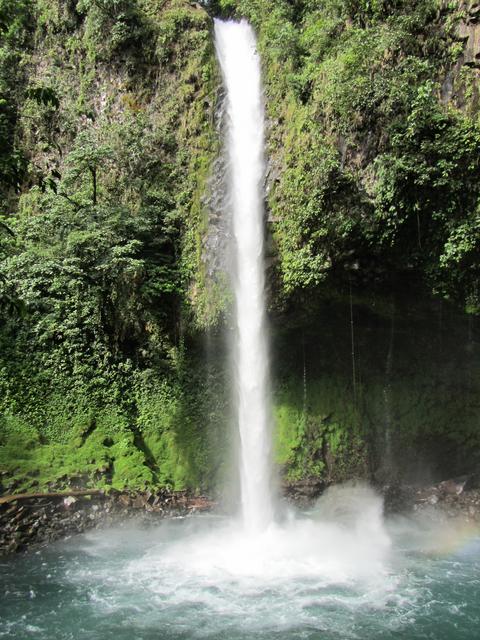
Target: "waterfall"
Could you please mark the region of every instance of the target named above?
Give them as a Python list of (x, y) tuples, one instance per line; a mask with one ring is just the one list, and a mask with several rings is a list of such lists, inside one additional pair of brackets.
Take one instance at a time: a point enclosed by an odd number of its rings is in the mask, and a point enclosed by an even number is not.
[(272, 521), (273, 515), (271, 488), (271, 452), (268, 349), (265, 325), (264, 262), (263, 248), (264, 222), (263, 202), (265, 170), (264, 147), (264, 114), (260, 65), (254, 32), (248, 23), (215, 20), (215, 33), (216, 49), (227, 94), (226, 99), (227, 131), (225, 147), (228, 170), (228, 205), (231, 218), (234, 254), (232, 280), (235, 297), (236, 336), (233, 351), (235, 366), (235, 395), (238, 427), (240, 438), (240, 473), (242, 512), (245, 527), (252, 531), (262, 530)]

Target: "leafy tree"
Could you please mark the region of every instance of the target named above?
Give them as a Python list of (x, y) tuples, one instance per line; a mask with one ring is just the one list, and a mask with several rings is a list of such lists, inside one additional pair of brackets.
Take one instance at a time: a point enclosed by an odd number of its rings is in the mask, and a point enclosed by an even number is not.
[(393, 246), (409, 265), (425, 269), (434, 288), (447, 297), (457, 297), (459, 293), (469, 300), (476, 296), (480, 245), (477, 241), (478, 211), (480, 204), (480, 128), (466, 116), (453, 110), (447, 111), (438, 104), (433, 83), (428, 82), (419, 87), (409, 115), (398, 127), (391, 140), (391, 149), (376, 160), (378, 170), (377, 209), (382, 225), (382, 241), (387, 245)]
[(23, 83), (19, 65), (25, 51), (32, 8), (30, 0), (0, 0), (0, 193), (4, 198), (10, 189), (18, 190), (23, 175), (26, 169), (26, 160), (16, 140), (16, 128), (18, 117), (18, 109)]
[(97, 206), (99, 187), (98, 180), (101, 169), (106, 169), (109, 161), (112, 159), (112, 151), (108, 145), (96, 143), (94, 130), (88, 129), (81, 132), (76, 138), (74, 147), (68, 158), (63, 183), (65, 191), (69, 191), (71, 186), (80, 182), (85, 183), (85, 178), (87, 174), (90, 182), (90, 201), (93, 206)]
[(93, 42), (92, 54), (108, 61), (115, 61), (129, 55), (134, 59), (141, 56), (142, 52), (148, 45), (151, 39), (150, 29), (138, 5), (137, 0), (80, 0), (77, 5), (77, 10), (87, 16), (87, 37)]

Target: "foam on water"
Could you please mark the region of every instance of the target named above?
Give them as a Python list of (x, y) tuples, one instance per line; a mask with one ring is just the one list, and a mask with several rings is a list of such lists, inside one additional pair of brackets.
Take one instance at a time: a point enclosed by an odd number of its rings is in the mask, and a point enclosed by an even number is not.
[[(216, 622), (242, 626), (247, 624), (250, 630), (276, 627), (289, 628), (307, 624), (326, 626), (333, 610), (338, 608), (352, 612), (361, 607), (382, 608), (394, 594), (398, 581), (389, 564), (391, 543), (383, 525), (381, 500), (367, 487), (349, 487), (331, 489), (319, 503), (310, 517), (292, 518), (281, 524), (272, 524), (260, 533), (246, 534), (241, 523), (207, 518), (186, 522), (180, 528), (178, 523), (165, 524), (158, 533), (158, 542), (151, 536), (148, 550), (140, 557), (126, 563), (115, 577), (116, 583), (136, 589), (141, 588), (161, 608), (183, 612), (195, 610), (195, 616), (216, 616)], [(89, 536), (92, 547), (86, 549), (92, 554), (103, 553), (101, 538)], [(104, 606), (110, 611), (111, 604), (108, 600)]]
[[(480, 622), (480, 604), (477, 597), (480, 584), (480, 538), (472, 532), (466, 545), (464, 527), (449, 520), (400, 518), (384, 523), (381, 500), (372, 490), (358, 485), (331, 489), (309, 514), (301, 514), (269, 527), (260, 534), (246, 536), (241, 523), (212, 516), (167, 521), (146, 528), (138, 523), (91, 533), (34, 554), (5, 561), (0, 572), (2, 599), (0, 638), (31, 638), (64, 640), (174, 640), (199, 638), (239, 640), (290, 640), (301, 638), (312, 640), (395, 640), (402, 639), (471, 640)], [(444, 556), (446, 537), (457, 550)]]
[(360, 580), (376, 580), (387, 572), (390, 541), (383, 524), (381, 499), (365, 486), (334, 487), (325, 494), (309, 517), (291, 518), (280, 524), (272, 522), (264, 531), (246, 533), (237, 521), (230, 522), (201, 534), (195, 531), (180, 540), (154, 546), (141, 561), (140, 572), (161, 572), (163, 567), (175, 573), (176, 579), (182, 574), (188, 580), (194, 578), (210, 581), (214, 584), (234, 579), (263, 586), (299, 578), (313, 579), (323, 584), (350, 584)]
[[(209, 517), (165, 523), (147, 533), (137, 530), (87, 534), (84, 549), (95, 561), (96, 571), (89, 563), (74, 568), (68, 578), (82, 589), (87, 588), (92, 605), (106, 616), (116, 616), (128, 609), (129, 620), (137, 627), (158, 625), (174, 617), (177, 634), (184, 621), (190, 637), (209, 637), (217, 633), (257, 633), (304, 628), (323, 629), (348, 626), (348, 616), (363, 607), (382, 608), (395, 591), (398, 580), (389, 567), (390, 540), (384, 529), (381, 516), (381, 500), (365, 487), (348, 487), (334, 490), (323, 498), (309, 517), (293, 517), (282, 524), (272, 524), (261, 533), (246, 535), (241, 522)], [(136, 547), (135, 557), (125, 562), (103, 563), (106, 554), (113, 560), (117, 554), (125, 553), (125, 544)], [(339, 610), (350, 613), (342, 621), (336, 620)], [(137, 611), (134, 606), (140, 594), (143, 601)]]

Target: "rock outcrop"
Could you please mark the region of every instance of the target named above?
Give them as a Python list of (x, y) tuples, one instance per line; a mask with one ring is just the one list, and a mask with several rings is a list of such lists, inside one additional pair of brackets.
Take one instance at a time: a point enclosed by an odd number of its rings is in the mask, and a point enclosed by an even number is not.
[(90, 495), (50, 494), (43, 497), (33, 495), (11, 496), (5, 501), (0, 503), (0, 555), (22, 551), (92, 529), (115, 524), (126, 519), (138, 518), (151, 521), (161, 518), (190, 515), (197, 512), (210, 510), (214, 503), (204, 496), (193, 496), (185, 492), (158, 491), (154, 493), (143, 493), (111, 492), (107, 494), (94, 492)]
[(480, 2), (475, 1), (465, 4), (465, 17), (459, 23), (457, 30), (457, 34), (458, 40), (465, 43), (465, 47), (462, 56), (462, 64), (466, 66), (472, 67), (480, 70)]

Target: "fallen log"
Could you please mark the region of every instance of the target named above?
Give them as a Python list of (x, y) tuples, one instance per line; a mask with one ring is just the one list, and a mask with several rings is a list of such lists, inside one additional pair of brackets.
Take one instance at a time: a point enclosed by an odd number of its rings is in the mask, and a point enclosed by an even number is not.
[(72, 496), (82, 496), (97, 495), (105, 492), (101, 489), (83, 489), (79, 490), (73, 490), (61, 492), (45, 492), (17, 494), (9, 495), (0, 497), (0, 504), (7, 504), (19, 500), (26, 500), (34, 498), (57, 498)]

